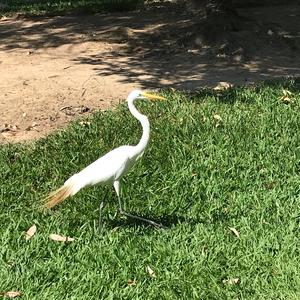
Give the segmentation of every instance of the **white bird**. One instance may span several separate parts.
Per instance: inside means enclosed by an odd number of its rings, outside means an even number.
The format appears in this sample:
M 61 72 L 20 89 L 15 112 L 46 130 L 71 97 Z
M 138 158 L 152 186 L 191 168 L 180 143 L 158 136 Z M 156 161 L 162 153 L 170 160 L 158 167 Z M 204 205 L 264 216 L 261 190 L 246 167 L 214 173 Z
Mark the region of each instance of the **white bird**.
M 143 154 L 149 141 L 150 133 L 150 124 L 147 117 L 139 112 L 134 105 L 134 102 L 138 99 L 158 99 L 163 100 L 164 98 L 160 96 L 143 92 L 139 90 L 134 90 L 128 95 L 127 99 L 128 107 L 132 115 L 141 123 L 143 131 L 142 136 L 138 144 L 134 146 L 128 145 L 124 145 L 114 149 L 98 159 L 79 172 L 75 174 L 65 181 L 64 185 L 49 195 L 45 200 L 47 202 L 42 206 L 45 208 L 51 208 L 62 202 L 67 198 L 74 195 L 85 187 L 96 185 L 113 185 L 119 201 L 119 212 L 124 215 L 130 217 L 146 222 L 154 226 L 162 227 L 162 225 L 141 217 L 132 215 L 123 210 L 120 197 L 120 180 L 129 170 Z M 100 213 L 99 224 L 101 217 L 101 210 L 103 206 L 103 201 L 100 205 Z

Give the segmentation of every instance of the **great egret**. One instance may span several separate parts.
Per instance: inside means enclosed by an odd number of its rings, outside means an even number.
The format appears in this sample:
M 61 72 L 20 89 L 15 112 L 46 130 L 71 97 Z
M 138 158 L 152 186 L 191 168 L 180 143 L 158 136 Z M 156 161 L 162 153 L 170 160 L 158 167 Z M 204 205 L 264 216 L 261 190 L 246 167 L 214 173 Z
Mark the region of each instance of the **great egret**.
M 123 210 L 120 197 L 120 180 L 129 170 L 143 154 L 149 140 L 150 132 L 150 124 L 148 118 L 139 112 L 134 105 L 135 100 L 140 99 L 148 99 L 153 100 L 157 99 L 163 100 L 164 98 L 160 96 L 143 92 L 139 90 L 134 90 L 128 95 L 127 99 L 128 107 L 132 115 L 141 123 L 143 131 L 142 136 L 138 144 L 134 146 L 124 145 L 112 150 L 79 172 L 70 177 L 64 184 L 64 185 L 52 193 L 46 198 L 46 202 L 43 206 L 46 208 L 51 208 L 62 202 L 67 198 L 74 195 L 79 191 L 85 187 L 98 184 L 103 185 L 113 185 L 119 201 L 119 212 L 123 215 L 143 221 L 157 227 L 162 227 L 162 225 L 150 220 L 137 216 L 128 213 Z M 102 202 L 99 209 L 100 211 L 99 224 L 101 219 L 101 210 L 103 206 L 103 202 Z

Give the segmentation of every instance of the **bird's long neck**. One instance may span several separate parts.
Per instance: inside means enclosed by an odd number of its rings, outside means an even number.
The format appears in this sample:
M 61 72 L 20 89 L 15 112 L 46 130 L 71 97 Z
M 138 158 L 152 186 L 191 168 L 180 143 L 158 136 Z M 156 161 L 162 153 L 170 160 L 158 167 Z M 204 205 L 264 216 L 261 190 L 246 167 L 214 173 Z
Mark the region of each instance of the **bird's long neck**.
M 150 124 L 148 118 L 144 115 L 139 112 L 134 105 L 134 100 L 130 100 L 129 102 L 128 100 L 128 106 L 130 111 L 135 118 L 141 123 L 143 130 L 142 136 L 139 142 L 135 147 L 136 151 L 136 155 L 138 155 L 142 154 L 147 145 L 149 141 L 150 135 Z

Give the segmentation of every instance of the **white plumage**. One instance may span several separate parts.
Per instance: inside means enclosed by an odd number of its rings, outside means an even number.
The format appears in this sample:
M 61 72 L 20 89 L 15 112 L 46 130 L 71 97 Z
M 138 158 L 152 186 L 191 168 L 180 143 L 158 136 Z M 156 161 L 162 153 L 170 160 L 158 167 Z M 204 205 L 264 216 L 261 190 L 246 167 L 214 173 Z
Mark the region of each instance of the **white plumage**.
M 70 196 L 74 195 L 83 188 L 97 184 L 104 185 L 113 185 L 118 196 L 120 208 L 120 212 L 125 215 L 145 221 L 156 226 L 161 226 L 154 222 L 140 217 L 134 216 L 123 211 L 120 199 L 120 180 L 143 154 L 149 140 L 150 134 L 150 126 L 148 118 L 139 112 L 134 105 L 134 101 L 138 99 L 164 99 L 163 97 L 156 95 L 145 93 L 139 90 L 134 90 L 128 95 L 127 100 L 129 109 L 133 116 L 139 120 L 143 129 L 143 134 L 138 144 L 134 146 L 124 145 L 112 150 L 79 172 L 70 177 L 64 184 L 63 186 L 48 196 L 44 205 L 47 208 L 51 208 L 58 204 Z

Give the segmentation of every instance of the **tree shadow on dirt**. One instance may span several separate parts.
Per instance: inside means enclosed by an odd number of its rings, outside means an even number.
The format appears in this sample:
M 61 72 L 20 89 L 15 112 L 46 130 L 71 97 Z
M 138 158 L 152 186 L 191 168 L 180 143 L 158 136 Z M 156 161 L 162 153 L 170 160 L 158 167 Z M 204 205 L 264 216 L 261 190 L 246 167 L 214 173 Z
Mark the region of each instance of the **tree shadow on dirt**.
M 209 46 L 200 47 L 188 41 L 197 23 L 198 19 L 177 11 L 174 15 L 178 20 L 170 19 L 171 11 L 165 11 L 165 16 L 163 20 L 154 22 L 149 19 L 150 22 L 130 31 L 130 27 L 123 31 L 123 37 L 120 38 L 120 31 L 111 31 L 110 37 L 106 37 L 106 41 L 117 42 L 118 38 L 127 43 L 111 55 L 120 59 L 112 59 L 101 53 L 78 57 L 77 62 L 85 64 L 91 64 L 99 76 L 119 75 L 121 83 L 138 83 L 143 87 L 148 88 L 171 87 L 179 89 L 196 89 L 206 85 L 214 85 L 221 81 L 226 81 L 240 84 L 277 77 L 292 76 L 299 76 L 300 72 L 298 65 L 297 51 L 299 43 L 296 16 L 291 8 L 285 8 L 286 19 L 282 14 L 285 10 L 281 7 L 273 8 L 281 22 L 276 23 L 275 14 L 269 14 L 270 21 L 259 11 L 251 9 L 248 13 L 253 20 L 257 14 L 257 23 L 261 29 L 256 35 L 249 31 L 243 31 L 239 32 L 240 43 L 247 53 L 244 57 L 230 56 L 215 47 Z M 266 23 L 259 21 L 262 16 L 267 19 Z M 266 7 L 260 10 L 266 11 Z M 164 14 L 162 9 L 160 14 Z M 144 29 L 148 26 L 148 30 Z
M 180 6 L 169 3 L 140 12 L 101 14 L 89 16 L 73 16 L 49 18 L 37 18 L 33 24 L 27 20 L 5 21 L 1 23 L 0 36 L 2 43 L 0 50 L 10 51 L 16 49 L 36 50 L 48 48 L 54 48 L 68 44 L 73 45 L 94 42 L 94 49 L 98 45 L 106 45 L 98 51 L 82 51 L 73 62 L 77 64 L 91 65 L 97 77 L 117 76 L 120 83 L 135 83 L 142 88 L 162 88 L 171 87 L 179 89 L 197 89 L 204 86 L 211 86 L 223 81 L 239 84 L 276 77 L 293 76 L 300 76 L 299 61 L 297 54 L 299 42 L 299 14 L 291 7 L 274 7 L 269 17 L 259 14 L 260 10 L 247 11 L 253 17 L 264 18 L 264 25 L 259 26 L 266 29 L 262 36 L 261 30 L 254 36 L 247 36 L 248 32 L 244 32 L 245 41 L 253 41 L 251 48 L 251 57 L 229 57 L 219 49 L 209 46 L 199 47 L 187 42 L 191 34 L 191 29 L 198 21 L 197 17 L 193 17 Z

